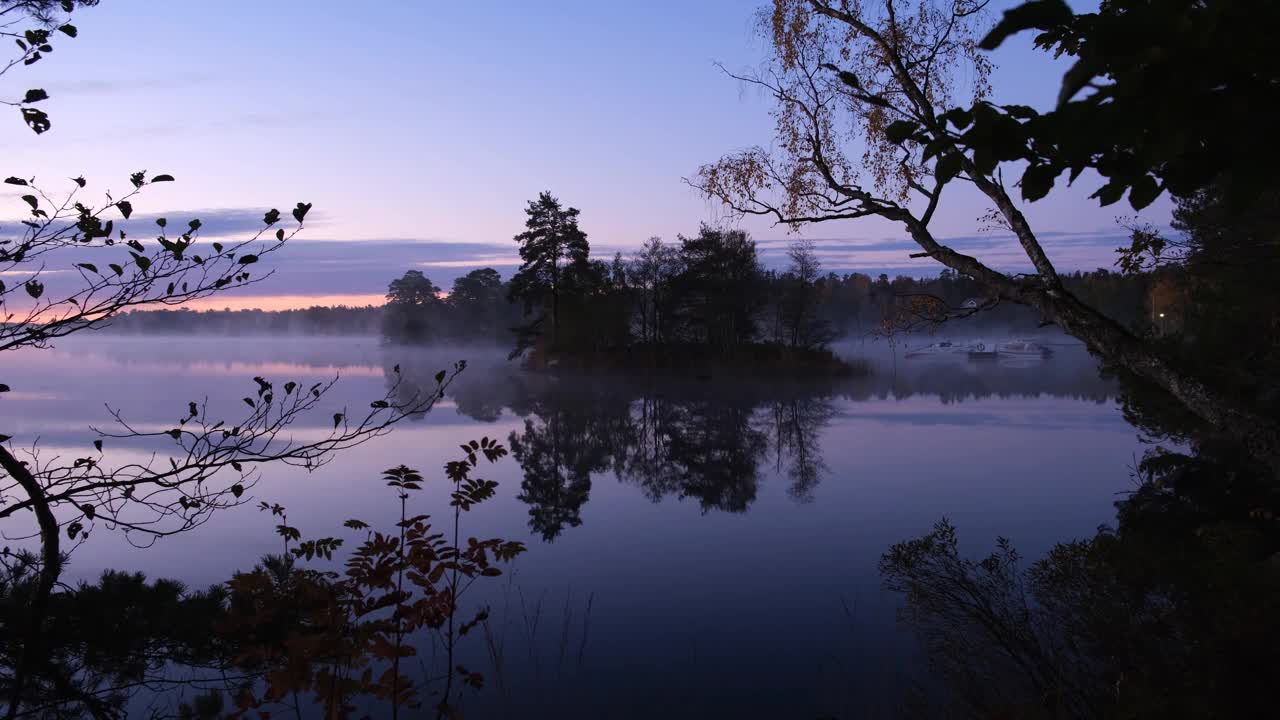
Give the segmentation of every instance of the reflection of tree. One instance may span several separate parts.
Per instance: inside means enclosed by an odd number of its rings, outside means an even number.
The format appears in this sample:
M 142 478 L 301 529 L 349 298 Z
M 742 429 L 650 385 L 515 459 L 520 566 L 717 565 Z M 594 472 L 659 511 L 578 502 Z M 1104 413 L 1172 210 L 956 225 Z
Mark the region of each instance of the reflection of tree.
M 510 442 L 514 456 L 523 469 L 524 477 L 518 499 L 529 505 L 530 527 L 548 541 L 558 536 L 566 526 L 576 527 L 581 524 L 580 512 L 589 495 L 591 484 L 590 472 L 604 467 L 596 465 L 578 442 L 582 438 L 564 430 L 564 413 L 556 413 L 548 419 L 526 419 L 524 433 L 511 433 Z
M 481 422 L 495 422 L 506 408 L 525 419 L 523 429 L 511 434 L 510 445 L 525 474 L 520 499 L 530 505 L 531 527 L 548 540 L 581 523 L 580 510 L 589 497 L 592 474 L 613 471 L 621 481 L 635 485 L 654 502 L 669 496 L 696 499 L 704 511 L 745 512 L 755 500 L 765 457 L 774 459 L 774 471 L 788 481 L 788 492 L 797 502 L 810 502 L 826 471 L 821 444 L 822 433 L 834 417 L 836 397 L 855 402 L 878 398 L 932 395 L 947 403 L 990 397 L 1054 396 L 1101 401 L 1116 395 L 1113 381 L 1099 378 L 1096 365 L 1084 352 L 1065 351 L 1033 372 L 1012 372 L 982 364 L 963 362 L 912 365 L 893 378 L 881 374 L 861 379 L 825 383 L 691 382 L 682 379 L 527 373 L 508 365 L 472 366 L 449 388 L 459 413 Z M 442 361 L 409 354 L 401 357 L 404 387 L 431 387 Z M 387 367 L 389 382 L 397 376 Z
M 523 469 L 524 477 L 518 499 L 530 505 L 530 527 L 548 541 L 558 536 L 566 526 L 575 528 L 581 524 L 580 509 L 588 498 L 591 486 L 591 473 L 607 471 L 613 462 L 613 451 L 626 435 L 628 406 L 625 396 L 580 391 L 584 386 L 566 387 L 559 383 L 542 384 L 532 392 L 519 396 L 513 404 L 515 411 L 526 417 L 523 432 L 513 432 L 510 437 L 511 452 Z
M 663 488 L 663 492 L 697 499 L 704 512 L 715 509 L 731 512 L 744 512 L 755 499 L 759 482 L 758 466 L 768 449 L 767 436 L 753 425 L 755 407 L 754 403 L 702 398 L 678 404 L 666 431 L 669 441 L 672 486 Z
M 94 717 L 103 718 L 123 717 L 134 695 L 177 686 L 200 687 L 206 682 L 237 682 L 241 672 L 231 664 L 232 654 L 214 631 L 222 615 L 225 593 L 218 585 L 203 593 L 188 593 L 179 582 L 163 580 L 148 583 L 142 575 L 108 571 L 95 583 L 62 590 L 50 595 L 41 657 L 26 671 L 23 716 L 50 718 Z M 33 580 L 30 563 L 19 554 L 7 555 L 0 583 L 0 620 L 7 632 L 0 632 L 0 690 L 8 700 L 21 650 L 21 633 L 7 631 L 26 623 L 26 606 Z
M 525 417 L 524 428 L 510 435 L 511 450 L 525 472 L 520 499 L 530 505 L 531 527 L 549 541 L 566 528 L 581 525 L 580 512 L 590 493 L 592 474 L 612 470 L 620 480 L 637 485 L 654 502 L 668 496 L 695 498 L 704 511 L 745 512 L 755 499 L 760 481 L 760 467 L 771 449 L 776 450 L 780 466 L 785 458 L 793 497 L 808 501 L 824 470 L 818 436 L 833 414 L 829 386 L 720 386 L 704 384 L 636 382 L 600 377 L 549 378 L 541 376 L 526 376 L 483 388 L 468 385 L 457 392 L 459 412 L 467 413 L 473 403 L 463 399 L 473 395 L 491 398 L 495 392 L 509 391 L 507 403 L 515 413 Z M 776 435 L 770 438 L 765 408 L 772 408 Z
M 818 396 L 808 397 L 798 397 L 774 402 L 771 409 L 774 432 L 773 443 L 778 469 L 781 473 L 784 458 L 790 461 L 785 471 L 791 482 L 788 492 L 796 500 L 802 502 L 812 502 L 814 490 L 827 469 L 819 443 L 820 433 L 836 413 L 829 398 Z
M 1218 459 L 1155 452 L 1139 466 L 1144 484 L 1118 506 L 1118 528 L 1100 530 L 1093 538 L 1059 544 L 1027 570 L 1020 569 L 1018 555 L 1004 539 L 990 557 L 976 562 L 959 556 L 955 529 L 943 520 L 928 536 L 894 545 L 880 562 L 887 587 L 906 596 L 902 618 L 919 633 L 929 654 L 931 690 L 922 698 L 925 717 L 1258 717 L 1274 715 L 1274 673 L 1280 662 L 1280 620 L 1272 610 L 1280 603 L 1280 575 L 1274 563 L 1280 548 L 1280 525 L 1274 520 L 1280 504 L 1266 469 L 1245 466 L 1239 453 Z

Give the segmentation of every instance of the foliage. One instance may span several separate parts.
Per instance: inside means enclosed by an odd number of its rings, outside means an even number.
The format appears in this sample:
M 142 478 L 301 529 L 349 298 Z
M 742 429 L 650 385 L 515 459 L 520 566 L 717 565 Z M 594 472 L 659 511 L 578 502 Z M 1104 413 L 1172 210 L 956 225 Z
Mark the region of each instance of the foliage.
M 409 270 L 402 277 L 392 281 L 388 288 L 383 318 L 383 335 L 407 342 L 421 342 L 427 340 L 429 331 L 426 321 L 427 316 L 443 304 L 438 295 L 441 290 L 418 270 Z
M 1253 192 L 1248 201 L 1231 189 L 1232 179 L 1225 179 L 1187 198 L 1176 198 L 1172 236 L 1147 228 L 1135 228 L 1133 244 L 1124 251 L 1133 264 L 1154 265 L 1151 316 L 1162 343 L 1200 373 L 1213 376 L 1219 384 L 1274 417 L 1280 410 L 1280 386 L 1273 370 L 1280 361 L 1280 288 L 1271 280 L 1280 267 L 1280 192 L 1273 187 Z M 1206 435 L 1229 434 L 1167 403 L 1145 383 L 1137 382 L 1123 368 L 1111 367 L 1110 371 L 1126 379 L 1125 406 L 1127 417 L 1156 437 L 1169 436 L 1203 441 Z
M 1258 109 L 1280 105 L 1280 64 L 1269 50 L 1272 44 L 1269 29 L 1280 22 L 1280 8 L 1266 0 L 1106 0 L 1096 12 L 1075 14 L 1064 0 L 1034 0 L 1012 8 L 981 44 L 991 50 L 1016 33 L 1034 29 L 1037 48 L 1074 59 L 1062 82 L 1056 107 L 1044 114 L 1023 106 L 980 105 L 953 117 L 972 117 L 974 125 L 957 140 L 959 145 L 1006 160 L 1028 160 L 1021 181 L 1023 197 L 1033 201 L 1046 195 L 1064 171 L 1074 180 L 1087 168 L 1096 171 L 1106 181 L 1093 194 L 1104 206 L 1118 201 L 1127 191 L 1133 208 L 1143 208 L 1166 190 L 1176 197 L 1189 197 L 1228 174 L 1236 178 L 1233 188 L 1245 202 L 1271 184 L 1272 162 L 1280 153 L 1267 113 Z
M 70 16 L 76 8 L 96 6 L 99 0 L 3 0 L 0 4 L 0 37 L 12 38 L 21 52 L 0 68 L 0 77 L 17 67 L 26 67 L 38 62 L 54 50 L 53 43 L 59 35 L 71 38 L 78 37 L 78 28 L 70 22 Z M 18 109 L 24 122 L 38 135 L 47 131 L 53 126 L 48 114 L 35 105 L 49 98 L 48 92 L 39 88 L 26 90 L 22 100 L 0 102 Z M 18 27 L 26 21 L 31 27 L 24 28 Z
M 574 282 L 574 275 L 586 270 L 589 245 L 586 234 L 578 227 L 579 211 L 575 208 L 566 208 L 549 192 L 542 192 L 536 201 L 530 201 L 527 208 L 526 230 L 513 238 L 520 244 L 521 267 L 512 279 L 509 295 L 512 299 L 524 301 L 526 312 L 549 302 L 553 343 L 558 339 L 559 325 L 560 297 L 565 284 Z
M 401 465 L 383 473 L 387 486 L 394 488 L 402 509 L 397 533 L 384 534 L 357 520 L 347 520 L 346 527 L 366 536 L 344 561 L 345 572 L 298 567 L 299 561 L 330 560 L 345 542 L 340 538 L 302 539 L 300 531 L 289 525 L 283 507 L 262 505 L 282 521 L 277 530 L 284 540 L 285 554 L 266 559 L 261 567 L 230 580 L 230 615 L 224 631 L 242 648 L 236 663 L 265 673 L 261 692 L 240 694 L 238 716 L 260 706 L 308 694 L 328 717 L 348 717 L 355 711 L 358 698 L 365 697 L 389 703 L 391 716 L 422 705 L 428 689 L 443 682 L 433 706 L 438 716 L 455 716 L 463 688 L 482 688 L 483 676 L 455 662 L 456 644 L 489 615 L 485 607 L 463 620 L 460 600 L 476 580 L 501 575 L 499 564 L 508 563 L 525 550 L 523 543 L 498 539 L 460 539 L 461 515 L 493 497 L 497 482 L 471 477 L 482 459 L 493 464 L 508 453 L 502 445 L 486 438 L 464 445 L 461 459 L 447 463 L 444 471 L 452 488 L 449 505 L 454 509 L 451 526 L 436 527 L 426 515 L 408 515 L 410 494 L 424 489 L 420 473 Z M 414 681 L 402 671 L 402 663 L 418 654 L 414 641 L 433 631 L 441 636 L 447 655 L 443 676 Z
M 188 308 L 152 310 L 135 310 L 117 315 L 103 331 L 114 334 L 199 335 L 230 336 L 261 335 L 317 335 L 348 336 L 378 334 L 382 330 L 383 307 L 353 307 L 338 305 L 273 311 L 258 309 L 192 310 Z
M 520 321 L 519 309 L 507 298 L 513 285 L 503 282 L 500 274 L 492 268 L 481 268 L 456 278 L 447 297 L 440 297 L 440 290 L 418 271 L 410 271 L 390 284 L 387 304 L 382 310 L 382 335 L 393 342 L 408 344 L 422 344 L 436 342 L 463 342 L 506 343 L 510 338 L 510 329 Z
M 1000 165 L 1027 158 L 1027 143 L 1020 120 L 1032 122 L 1038 115 L 1027 107 L 998 105 L 986 83 L 990 66 L 978 47 L 985 3 L 966 0 L 884 0 L 878 3 L 833 2 L 829 0 L 774 0 L 772 11 L 761 15 L 760 32 L 769 41 L 770 57 L 761 70 L 732 77 L 767 92 L 775 101 L 775 140 L 770 149 L 755 147 L 701 167 L 691 184 L 740 215 L 762 215 L 794 227 L 820 222 L 876 217 L 898 224 L 921 249 L 914 257 L 928 257 L 982 284 L 987 298 L 1027 305 L 1107 359 L 1163 389 L 1206 423 L 1224 426 L 1246 450 L 1280 468 L 1280 425 L 1249 401 L 1187 366 L 1168 348 L 1139 336 L 1070 293 L 1032 225 L 1010 195 Z M 1115 71 L 1115 83 L 1092 94 L 1108 114 L 1114 107 L 1123 117 L 1095 121 L 1120 137 L 1117 157 L 1149 139 L 1146 134 L 1123 135 L 1129 128 L 1155 127 L 1154 138 L 1184 138 L 1187 144 L 1151 149 L 1140 160 L 1164 161 L 1164 153 L 1195 147 L 1204 134 L 1200 119 L 1216 117 L 1210 103 L 1200 98 L 1204 114 L 1167 113 L 1152 122 L 1145 92 L 1179 94 L 1160 83 L 1178 83 L 1178 73 L 1152 76 L 1153 86 L 1145 88 L 1148 52 L 1163 69 L 1208 59 L 1199 51 L 1183 53 L 1115 37 L 1074 46 L 1068 36 L 1056 36 L 1084 60 L 1068 78 L 1067 100 L 1074 96 L 1075 84 Z M 968 182 L 994 205 L 993 218 L 1015 236 L 1034 272 L 1014 275 L 940 242 L 929 228 L 948 186 Z M 1097 25 L 1107 31 L 1119 26 L 1140 39 L 1176 23 L 1183 44 L 1198 42 L 1196 24 L 1172 11 L 1184 7 L 1204 8 L 1207 15 L 1235 18 L 1227 3 L 1118 3 L 1104 6 L 1114 21 Z M 1032 162 L 1021 182 L 1024 199 L 1044 196 L 1061 170 L 1082 171 L 1081 158 L 1112 147 L 1109 136 L 1085 139 L 1053 164 Z M 1103 200 L 1114 200 L 1131 183 L 1130 199 L 1140 208 L 1160 191 L 1142 163 L 1122 159 L 1100 165 L 1118 180 L 1103 187 Z M 1068 21 L 1058 0 L 1043 0 L 1013 10 L 1000 33 Z M 1266 67 L 1255 78 L 1251 68 L 1237 75 L 1250 78 L 1226 83 L 1249 97 L 1276 93 Z M 1197 88 L 1216 87 L 1238 62 L 1231 48 L 1224 65 L 1192 78 Z M 1192 193 L 1206 177 L 1191 172 L 1163 178 Z M 1232 19 L 1223 26 L 1207 23 L 1214 47 L 1231 41 Z M 1162 20 L 1148 26 L 1140 14 L 1126 15 L 1129 7 L 1148 8 Z M 1063 121 L 1065 131 L 1098 129 L 1088 124 Z M 1235 127 L 1218 125 L 1213 132 L 1240 137 Z M 1257 50 L 1252 39 L 1243 43 L 1240 59 Z M 1245 103 L 1223 112 L 1248 114 Z M 1264 44 L 1265 32 L 1253 30 L 1252 38 Z M 1244 10 L 1240 22 L 1255 22 Z M 957 108 L 961 94 L 973 97 Z
M 1280 545 L 1276 495 L 1266 480 L 1266 470 L 1238 463 L 1238 458 L 1194 457 L 1156 451 L 1141 462 L 1141 487 L 1119 504 L 1118 529 L 1103 528 L 1091 539 L 1059 544 L 1025 571 L 1009 542 L 1000 540 L 994 553 L 979 562 L 961 558 L 955 528 L 943 520 L 925 537 L 895 545 L 882 559 L 880 568 L 887 588 L 904 593 L 903 621 L 921 635 L 940 686 L 933 685 L 931 715 L 1029 717 L 1194 717 L 1267 714 L 1271 708 L 1271 673 L 1280 660 L 1276 650 L 1280 627 L 1268 609 L 1280 598 L 1280 577 L 1273 559 Z
M 195 686 L 206 680 L 233 680 L 238 674 L 226 663 L 228 652 L 213 630 L 223 611 L 226 591 L 216 586 L 202 592 L 191 592 L 178 582 L 167 580 L 147 581 L 144 575 L 107 571 L 94 583 L 82 583 L 52 596 L 48 614 L 57 620 L 49 624 L 43 642 L 44 653 L 29 671 L 24 692 L 28 708 L 24 713 L 42 717 L 120 717 L 123 708 L 139 694 L 161 691 L 173 678 L 170 669 L 181 664 Z M 0 667 L 17 668 L 22 659 L 22 634 L 14 631 L 27 623 L 29 601 L 38 562 L 34 557 L 6 553 L 4 574 L 0 581 L 0 623 L 6 632 L 0 633 Z M 10 698 L 14 676 L 7 673 L 0 678 L 0 692 Z
M 242 416 L 219 419 L 206 401 L 189 400 L 171 427 L 157 429 L 132 427 L 118 409 L 111 412 L 121 429 L 99 432 L 92 449 L 76 457 L 40 455 L 35 438 L 27 451 L 12 448 L 10 434 L 0 434 L 0 520 L 11 522 L 32 512 L 39 529 L 40 555 L 28 594 L 27 618 L 7 700 L 9 718 L 17 715 L 27 698 L 28 681 L 49 652 L 45 619 L 57 579 L 66 558 L 61 538 L 79 544 L 98 526 L 123 530 L 127 538 L 145 543 L 201 525 L 213 511 L 244 502 L 261 466 L 276 462 L 316 468 L 337 452 L 387 432 L 395 423 L 429 408 L 447 385 L 442 377 L 435 390 L 398 404 L 399 387 L 372 401 L 367 412 L 336 411 L 330 430 L 301 441 L 289 435 L 296 420 L 319 408 L 331 383 L 320 382 L 307 388 L 292 380 L 280 386 L 260 377 L 243 401 L 249 408 Z M 257 262 L 278 251 L 300 231 L 312 205 L 301 201 L 291 209 L 292 227 L 287 227 L 278 208 L 265 211 L 261 228 L 248 239 L 207 243 L 200 237 L 201 221 L 194 218 L 175 231 L 164 217 L 155 220 L 157 236 L 145 243 L 123 227 L 133 214 L 136 200 L 151 185 L 176 181 L 171 174 L 130 173 L 123 191 L 105 191 L 97 201 L 86 196 L 87 179 L 71 178 L 64 193 L 53 192 L 25 173 L 10 175 L 2 182 L 19 189 L 26 214 L 21 230 L 0 239 L 0 351 L 45 349 L 56 339 L 105 326 L 114 317 L 131 308 L 176 305 L 264 280 L 272 273 L 257 273 Z M 50 52 L 54 31 L 73 38 L 79 32 L 61 16 L 94 1 L 0 1 L 0 33 L 14 37 L 19 54 L 0 70 L 0 75 L 37 62 Z M 172 451 L 114 465 L 104 453 L 104 443 L 119 439 L 166 443 Z M 50 129 L 48 116 L 31 106 L 49 97 L 42 89 L 32 89 L 15 105 L 37 134 Z M 71 288 L 55 290 L 54 271 L 73 278 Z M 25 21 L 35 26 L 18 34 L 12 29 Z M 0 382 L 0 393 L 12 388 Z

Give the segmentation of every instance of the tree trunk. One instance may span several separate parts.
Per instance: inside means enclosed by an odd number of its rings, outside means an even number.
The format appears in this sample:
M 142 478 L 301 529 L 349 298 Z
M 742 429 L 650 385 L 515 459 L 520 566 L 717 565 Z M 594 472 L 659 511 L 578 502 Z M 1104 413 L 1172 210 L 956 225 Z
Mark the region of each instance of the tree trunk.
M 49 598 L 60 572 L 61 562 L 59 528 L 56 519 L 52 513 L 42 487 L 28 469 L 4 447 L 0 445 L 0 467 L 21 486 L 30 498 L 40 529 L 42 564 L 30 602 L 25 637 L 18 663 L 14 670 L 13 686 L 6 718 L 14 718 L 20 706 L 30 666 L 40 657 L 39 646 L 43 638 L 43 628 Z
M 1090 350 L 1165 390 L 1206 423 L 1234 438 L 1253 456 L 1266 464 L 1280 477 L 1280 427 L 1275 420 L 1258 414 L 1236 399 L 1218 391 L 1202 380 L 1178 368 L 1175 361 L 1143 341 L 1117 323 L 1078 299 L 1059 284 L 1043 277 L 1030 281 L 1019 281 L 988 267 L 976 259 L 939 244 L 924 226 L 905 213 L 894 216 L 908 226 L 914 240 L 926 250 L 926 254 L 946 266 L 971 277 L 1012 301 L 1036 308 L 1044 318 L 1085 343 Z

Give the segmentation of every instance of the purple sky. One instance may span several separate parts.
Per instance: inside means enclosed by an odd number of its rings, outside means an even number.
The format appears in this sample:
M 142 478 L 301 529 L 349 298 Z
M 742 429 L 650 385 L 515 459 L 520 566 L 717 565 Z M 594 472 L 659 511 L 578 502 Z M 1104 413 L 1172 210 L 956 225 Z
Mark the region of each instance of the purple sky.
M 680 181 L 703 163 L 773 138 L 769 100 L 723 76 L 713 62 L 738 70 L 760 64 L 766 49 L 752 31 L 754 3 L 737 0 L 629 3 L 567 0 L 539 3 L 380 2 L 371 15 L 360 4 L 317 1 L 174 3 L 116 0 L 77 13 L 80 38 L 60 41 L 46 61 L 7 76 L 9 88 L 44 87 L 54 127 L 37 138 L 14 116 L 0 125 L 4 173 L 55 181 L 84 174 L 93 189 L 122 191 L 133 170 L 172 173 L 179 182 L 149 189 L 134 205 L 139 215 L 203 219 L 208 237 L 253 229 L 265 208 L 314 202 L 307 229 L 285 256 L 278 276 L 250 290 L 265 305 L 298 304 L 297 296 L 376 298 L 392 277 L 417 266 L 442 287 L 470 268 L 489 265 L 508 276 L 516 267 L 514 235 L 522 229 L 524 204 L 545 188 L 582 210 L 581 222 L 598 254 L 626 253 L 654 234 L 670 240 L 724 214 Z M 1063 269 L 1110 267 L 1123 236 L 1115 217 L 1133 214 L 1125 204 L 1101 209 L 1086 196 L 1097 185 L 1086 176 L 1077 186 L 1024 209 Z M 937 271 L 931 261 L 908 261 L 909 245 L 897 227 L 871 220 L 826 224 L 805 231 L 817 241 L 827 269 L 924 273 Z M 995 100 L 1044 107 L 1053 100 L 1063 67 L 1019 38 L 995 54 Z M 1007 236 L 978 229 L 987 204 L 965 187 L 945 197 L 934 230 L 953 244 L 1010 270 L 1024 265 Z M 761 244 L 767 264 L 779 258 L 788 237 L 785 229 L 756 220 L 742 224 Z M 1 217 L 19 218 L 23 207 L 12 187 L 4 186 Z M 1143 220 L 1165 225 L 1170 207 L 1164 198 L 1143 214 Z

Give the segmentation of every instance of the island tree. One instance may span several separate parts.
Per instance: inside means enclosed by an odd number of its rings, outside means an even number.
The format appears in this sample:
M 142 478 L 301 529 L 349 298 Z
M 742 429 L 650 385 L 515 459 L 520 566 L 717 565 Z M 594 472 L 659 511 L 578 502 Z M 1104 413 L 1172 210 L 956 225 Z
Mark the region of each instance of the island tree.
M 553 346 L 558 342 L 560 321 L 560 302 L 567 274 L 582 271 L 588 263 L 589 245 L 586 234 L 578 227 L 579 210 L 572 207 L 565 208 L 550 192 L 542 192 L 536 201 L 530 201 L 527 208 L 526 231 L 515 236 L 514 240 L 520 244 L 519 252 L 522 264 L 510 283 L 510 298 L 524 301 L 527 313 L 535 307 L 549 302 Z

